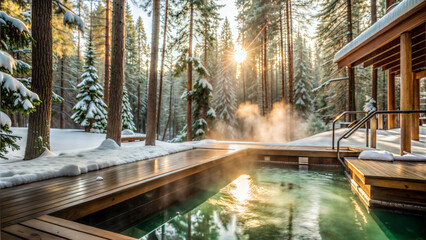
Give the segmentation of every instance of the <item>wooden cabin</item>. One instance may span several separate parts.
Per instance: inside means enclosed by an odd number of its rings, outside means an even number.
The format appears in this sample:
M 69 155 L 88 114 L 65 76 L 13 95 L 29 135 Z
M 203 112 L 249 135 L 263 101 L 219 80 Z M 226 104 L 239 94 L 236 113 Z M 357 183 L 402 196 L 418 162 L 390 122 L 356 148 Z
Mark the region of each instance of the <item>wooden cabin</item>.
M 388 110 L 396 110 L 395 97 L 395 77 L 399 76 L 401 86 L 400 97 L 400 110 L 420 110 L 420 94 L 419 79 L 426 76 L 426 0 L 404 0 L 394 7 L 384 16 L 378 21 L 352 41 L 345 46 L 334 56 L 334 60 L 338 65 L 339 69 L 346 67 L 353 67 L 361 64 L 365 67 L 379 68 L 387 72 L 387 94 Z M 401 140 L 401 155 L 405 152 L 411 152 L 411 140 L 419 140 L 419 114 L 400 114 Z M 396 127 L 396 115 L 389 115 L 388 120 L 388 129 Z

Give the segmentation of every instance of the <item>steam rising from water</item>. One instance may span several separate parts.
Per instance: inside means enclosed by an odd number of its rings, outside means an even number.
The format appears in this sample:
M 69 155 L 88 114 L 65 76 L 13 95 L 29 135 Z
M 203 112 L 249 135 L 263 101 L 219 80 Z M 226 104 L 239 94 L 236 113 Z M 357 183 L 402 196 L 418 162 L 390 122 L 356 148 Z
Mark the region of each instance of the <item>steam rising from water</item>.
M 240 104 L 237 110 L 236 115 L 239 123 L 238 130 L 234 131 L 236 136 L 229 137 L 229 125 L 223 126 L 225 123 L 220 123 L 216 124 L 214 138 L 224 140 L 238 140 L 264 142 L 286 142 L 290 140 L 290 135 L 293 140 L 304 137 L 306 136 L 305 129 L 306 124 L 304 120 L 297 118 L 295 113 L 291 124 L 289 116 L 287 112 L 288 106 L 284 107 L 283 103 L 279 102 L 274 104 L 272 110 L 268 115 L 264 116 L 261 114 L 261 110 L 258 105 L 249 103 Z M 228 129 L 227 131 L 223 131 L 222 129 Z

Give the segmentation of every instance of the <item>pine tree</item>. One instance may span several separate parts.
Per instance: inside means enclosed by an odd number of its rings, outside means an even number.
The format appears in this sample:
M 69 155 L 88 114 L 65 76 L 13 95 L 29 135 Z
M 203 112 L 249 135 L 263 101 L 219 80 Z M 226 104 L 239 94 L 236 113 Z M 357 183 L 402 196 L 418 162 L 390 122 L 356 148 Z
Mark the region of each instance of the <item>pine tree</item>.
M 236 134 L 235 128 L 237 124 L 236 119 L 237 101 L 235 88 L 236 78 L 235 80 L 236 72 L 235 60 L 231 58 L 234 51 L 234 45 L 232 41 L 232 35 L 228 20 L 225 18 L 220 38 L 220 43 L 219 47 L 221 64 L 217 77 L 217 87 L 214 101 L 215 103 L 216 114 L 218 120 L 222 120 L 225 124 L 221 124 L 222 127 L 219 130 L 222 136 L 230 138 L 234 137 Z
M 193 135 L 192 140 L 199 140 L 204 139 L 208 130 L 208 125 L 207 120 L 214 120 L 216 116 L 215 111 L 210 105 L 210 97 L 211 99 L 213 89 L 211 84 L 208 82 L 207 78 L 209 75 L 207 71 L 203 65 L 195 60 L 194 63 L 196 72 L 198 73 L 199 77 L 194 85 L 194 89 L 191 94 L 195 104 L 195 109 L 194 107 L 192 130 Z M 208 109 L 207 111 L 204 109 Z
M 294 91 L 294 107 L 298 114 L 300 116 L 305 119 L 308 118 L 312 108 L 312 101 L 311 94 L 313 77 L 312 76 L 313 72 L 312 67 L 309 56 L 309 51 L 306 46 L 305 42 L 300 33 L 296 36 L 295 56 L 296 54 L 295 63 L 295 76 L 294 80 L 295 84 Z
M 8 153 L 7 147 L 13 150 L 19 149 L 19 146 L 14 142 L 21 137 L 13 135 L 10 129 L 11 125 L 11 120 L 7 114 L 2 111 L 10 113 L 18 112 L 26 114 L 35 111 L 35 105 L 39 105 L 40 101 L 38 95 L 29 90 L 23 83 L 11 75 L 18 73 L 18 74 L 23 74 L 28 73 L 30 66 L 24 62 L 15 59 L 5 51 L 5 46 L 9 49 L 14 48 L 20 48 L 27 47 L 31 41 L 29 34 L 29 30 L 23 22 L 6 14 L 5 12 L 0 11 L 1 36 L 0 51 L 0 85 L 1 89 L 0 116 L 0 158 L 5 158 L 5 154 Z
M 89 35 L 88 44 L 86 52 L 84 69 L 86 70 L 81 76 L 82 81 L 78 85 L 79 93 L 77 96 L 78 103 L 72 108 L 75 112 L 71 117 L 72 120 L 84 127 L 86 132 L 104 132 L 107 124 L 107 106 L 102 99 L 103 99 L 103 89 L 99 82 L 96 68 L 93 66 L 96 64 L 94 55 L 92 35 Z
M 132 108 L 129 99 L 129 95 L 128 91 L 126 87 L 124 87 L 123 90 L 122 112 L 122 129 L 128 129 L 133 131 L 137 130 L 136 129 L 133 119 Z

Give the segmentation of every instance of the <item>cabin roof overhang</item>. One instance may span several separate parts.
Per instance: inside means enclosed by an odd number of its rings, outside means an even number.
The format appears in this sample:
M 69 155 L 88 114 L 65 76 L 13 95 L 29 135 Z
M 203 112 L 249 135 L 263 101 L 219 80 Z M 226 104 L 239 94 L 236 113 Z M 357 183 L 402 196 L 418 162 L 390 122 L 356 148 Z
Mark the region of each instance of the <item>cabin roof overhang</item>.
M 339 69 L 348 66 L 355 66 L 363 63 L 364 67 L 373 66 L 373 68 L 381 68 L 385 70 L 389 69 L 392 72 L 399 73 L 400 35 L 405 32 L 410 32 L 412 40 L 413 52 L 412 60 L 413 62 L 413 71 L 417 71 L 424 70 L 426 66 L 426 34 L 425 30 L 426 24 L 426 0 L 404 0 L 397 6 L 369 28 L 335 54 L 333 62 L 337 63 Z

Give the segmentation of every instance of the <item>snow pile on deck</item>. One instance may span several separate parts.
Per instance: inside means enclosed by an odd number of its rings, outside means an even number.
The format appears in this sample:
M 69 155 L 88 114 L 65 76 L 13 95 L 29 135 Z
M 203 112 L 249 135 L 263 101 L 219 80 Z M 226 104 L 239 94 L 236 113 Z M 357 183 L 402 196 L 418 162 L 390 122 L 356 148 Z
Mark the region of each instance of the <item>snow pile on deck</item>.
M 155 146 L 145 146 L 145 142 L 124 143 L 121 148 L 111 139 L 104 140 L 99 146 L 99 138 L 97 141 L 98 147 L 87 150 L 78 149 L 77 146 L 84 146 L 84 142 L 89 146 L 94 143 L 90 143 L 91 136 L 99 134 L 84 133 L 68 130 L 57 130 L 53 132 L 60 132 L 62 136 L 73 133 L 77 136 L 86 135 L 86 138 L 80 137 L 74 138 L 73 141 L 77 142 L 81 140 L 80 145 L 74 145 L 74 151 L 57 152 L 55 153 L 48 151 L 38 158 L 27 161 L 14 161 L 4 160 L 0 161 L 0 188 L 8 187 L 47 179 L 56 177 L 69 176 L 76 176 L 87 172 L 122 164 L 133 162 L 191 149 L 195 146 L 209 143 L 210 141 L 191 142 L 179 143 L 170 143 L 157 141 Z M 105 138 L 105 134 L 100 136 Z
M 394 129 L 390 130 L 377 130 L 377 149 L 385 150 L 394 154 L 399 154 L 400 150 L 400 135 L 401 137 L 400 129 Z M 329 131 L 321 133 L 306 138 L 297 140 L 284 145 L 303 146 L 331 146 L 332 131 Z M 365 138 L 366 136 L 365 129 L 359 129 L 350 137 L 340 142 L 340 146 L 348 146 L 366 150 L 373 150 L 366 147 L 366 142 Z M 426 127 L 422 126 L 420 129 L 420 141 L 411 141 L 412 149 L 412 153 L 414 153 L 422 156 L 426 156 Z M 337 140 L 349 129 L 336 129 L 335 145 L 336 147 Z

